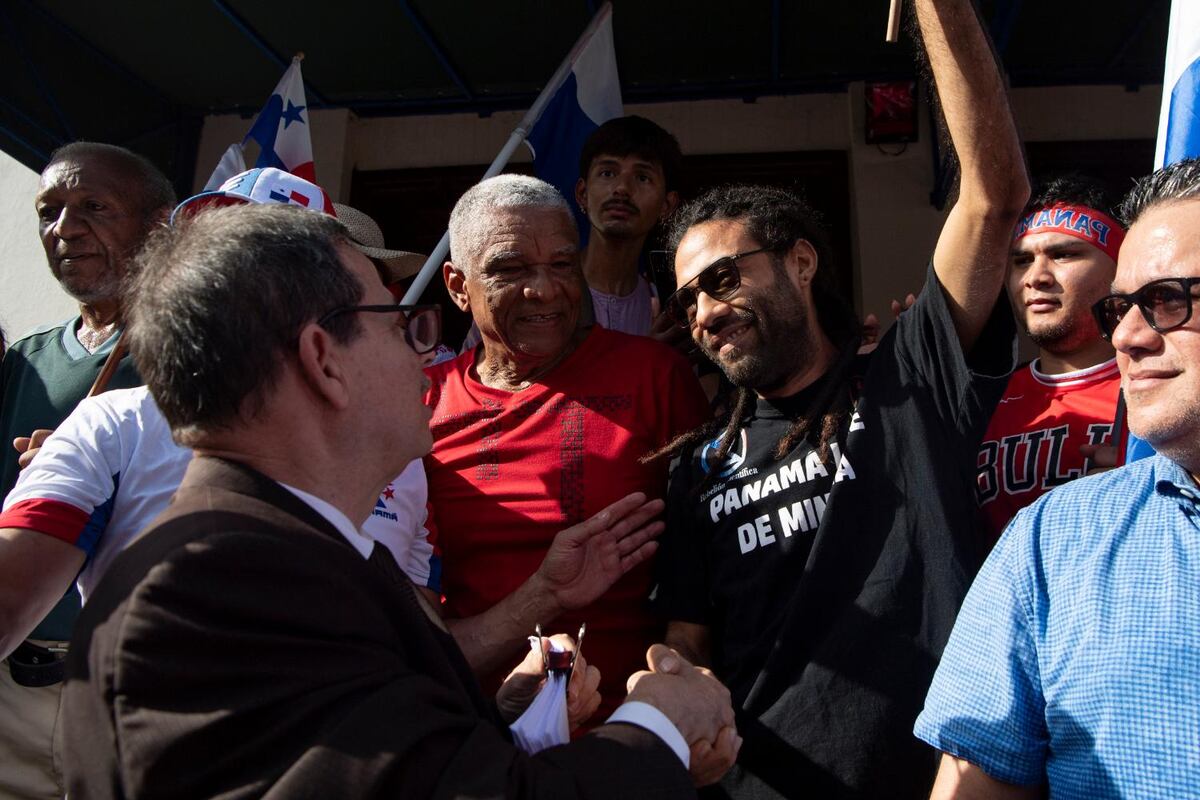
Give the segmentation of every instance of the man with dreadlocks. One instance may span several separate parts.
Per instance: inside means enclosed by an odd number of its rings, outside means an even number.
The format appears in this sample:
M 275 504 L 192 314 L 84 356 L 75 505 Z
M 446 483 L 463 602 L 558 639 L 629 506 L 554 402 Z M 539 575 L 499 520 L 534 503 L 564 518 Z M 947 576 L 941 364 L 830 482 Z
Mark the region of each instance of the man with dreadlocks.
M 671 443 L 679 453 L 668 497 L 667 529 L 660 548 L 655 604 L 670 622 L 666 641 L 695 663 L 709 664 L 731 690 L 744 746 L 720 790 L 731 797 L 908 798 L 929 796 L 937 755 L 910 733 L 961 600 L 982 558 L 981 535 L 972 479 L 979 441 L 1013 364 L 1014 321 L 1000 298 L 1012 232 L 1030 189 L 1003 81 L 969 0 L 918 0 L 915 10 L 951 137 L 961 163 L 961 189 L 934 251 L 925 289 L 869 356 L 858 357 L 860 325 L 848 305 L 833 292 L 830 253 L 811 209 L 792 193 L 768 187 L 736 186 L 713 190 L 682 209 L 671 234 L 678 286 L 667 307 L 738 389 L 728 416 Z

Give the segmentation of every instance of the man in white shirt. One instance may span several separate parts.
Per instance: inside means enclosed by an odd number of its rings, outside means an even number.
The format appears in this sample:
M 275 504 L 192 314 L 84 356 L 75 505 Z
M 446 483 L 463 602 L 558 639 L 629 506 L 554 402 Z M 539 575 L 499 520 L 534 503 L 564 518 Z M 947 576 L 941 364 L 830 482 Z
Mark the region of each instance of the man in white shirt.
M 166 505 L 182 477 L 192 452 L 173 443 L 168 426 L 144 386 L 85 399 L 48 438 L 39 437 L 25 458 L 32 458 L 6 497 L 0 517 L 0 656 L 10 654 L 75 582 L 84 598 L 117 552 L 129 544 Z M 387 545 L 407 573 L 432 601 L 440 594 L 440 564 L 424 526 L 428 494 L 421 465 L 410 465 L 380 495 L 372 515 L 364 523 L 364 534 Z M 335 211 L 319 186 L 278 169 L 251 169 L 227 181 L 220 189 L 184 200 L 170 217 L 174 223 L 212 204 L 289 203 L 330 214 Z M 371 257 L 391 252 L 367 247 L 355 240 L 354 246 Z
M 40 560 L 23 595 L 23 602 L 54 602 L 74 579 L 84 602 L 111 562 L 167 505 L 182 478 L 193 453 L 172 440 L 168 426 L 146 386 L 118 390 L 85 399 L 43 444 L 33 462 L 21 473 L 0 514 L 0 529 L 16 528 L 51 537 L 74 546 L 58 558 Z M 428 489 L 421 462 L 413 461 L 382 492 L 361 530 L 369 539 L 383 543 L 415 585 L 428 589 L 432 600 L 439 591 L 439 563 L 424 528 Z

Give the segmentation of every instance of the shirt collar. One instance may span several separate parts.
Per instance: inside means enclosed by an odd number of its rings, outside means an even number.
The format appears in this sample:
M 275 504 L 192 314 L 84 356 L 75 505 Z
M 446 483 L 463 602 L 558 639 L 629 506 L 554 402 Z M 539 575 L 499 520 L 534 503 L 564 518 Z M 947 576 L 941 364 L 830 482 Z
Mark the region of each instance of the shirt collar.
M 329 522 L 364 559 L 369 558 L 375 542 L 362 534 L 346 515 L 325 500 L 296 488 L 280 482 L 280 485 L 305 503 Z
M 1160 493 L 1185 500 L 1193 504 L 1200 505 L 1200 489 L 1187 470 L 1159 453 L 1153 456 L 1155 462 L 1155 480 L 1156 488 Z
M 62 346 L 72 360 L 76 361 L 96 355 L 103 355 L 112 351 L 123 330 L 119 326 L 110 337 L 93 352 L 89 352 L 78 340 L 76 331 L 82 323 L 81 315 L 76 317 L 64 324 L 61 338 Z

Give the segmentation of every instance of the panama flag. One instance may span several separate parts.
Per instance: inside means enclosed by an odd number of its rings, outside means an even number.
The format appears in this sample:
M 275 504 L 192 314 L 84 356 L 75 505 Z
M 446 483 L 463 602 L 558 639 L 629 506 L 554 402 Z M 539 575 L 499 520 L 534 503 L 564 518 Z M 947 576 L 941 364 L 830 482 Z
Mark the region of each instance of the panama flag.
M 295 56 L 242 143 L 255 140 L 261 148 L 255 167 L 261 168 L 272 167 L 288 172 L 315 183 L 315 176 L 306 100 L 299 57 Z
M 305 93 L 300 64 L 302 57 L 296 56 L 286 71 L 241 144 L 235 143 L 228 148 L 206 183 L 203 191 L 214 191 L 231 178 L 246 171 L 242 147 L 251 140 L 259 144 L 260 152 L 255 164 L 256 168 L 276 168 L 315 183 L 315 175 Z
M 1171 6 L 1161 109 L 1156 152 L 1156 169 L 1189 157 L 1200 156 L 1200 4 L 1193 0 L 1173 0 Z
M 586 139 L 603 123 L 623 114 L 613 40 L 610 3 L 604 2 L 483 175 L 482 180 L 498 175 L 507 165 L 514 152 L 524 143 L 533 154 L 536 174 L 559 190 L 574 210 L 574 188 L 579 176 L 579 158 Z M 403 303 L 416 304 L 431 280 L 438 275 L 449 252 L 449 235 L 446 231 L 404 295 Z M 575 214 L 583 245 L 589 229 L 586 218 L 576 209 Z
M 1193 0 L 1173 0 L 1171 5 L 1162 97 L 1154 167 L 1158 169 L 1186 158 L 1200 156 L 1200 4 Z M 1126 463 L 1153 455 L 1155 451 L 1148 443 L 1130 433 L 1126 450 Z
M 621 94 L 612 31 L 611 5 L 605 3 L 571 53 L 542 93 L 548 101 L 526 138 L 526 143 L 533 155 L 537 176 L 557 187 L 574 209 L 574 187 L 579 176 L 579 158 L 586 139 L 603 123 L 623 114 Z M 581 231 L 587 231 L 586 221 L 576 211 Z

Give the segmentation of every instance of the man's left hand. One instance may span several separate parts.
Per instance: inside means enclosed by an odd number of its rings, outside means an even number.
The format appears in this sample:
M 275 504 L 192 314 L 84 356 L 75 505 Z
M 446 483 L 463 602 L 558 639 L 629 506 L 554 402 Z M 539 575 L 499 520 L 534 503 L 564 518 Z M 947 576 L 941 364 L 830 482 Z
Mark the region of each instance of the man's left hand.
M 635 492 L 614 503 L 587 520 L 558 533 L 535 575 L 563 610 L 582 608 L 602 596 L 620 577 L 652 555 L 657 547 L 656 538 L 665 527 L 661 521 L 651 521 L 665 509 L 662 499 L 647 500 L 645 493 Z
M 523 713 L 543 686 L 546 676 L 543 653 L 531 647 L 524 660 L 507 676 L 497 693 L 496 700 L 502 719 L 511 724 Z M 569 728 L 573 730 L 589 718 L 599 706 L 601 697 L 598 691 L 600 672 L 596 667 L 588 665 L 581 653 L 576 659 L 568 685 L 567 706 Z M 565 634 L 558 634 L 542 640 L 543 650 L 548 649 L 551 639 L 571 652 L 576 649 L 573 640 Z

